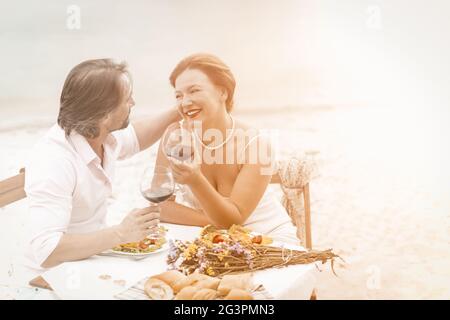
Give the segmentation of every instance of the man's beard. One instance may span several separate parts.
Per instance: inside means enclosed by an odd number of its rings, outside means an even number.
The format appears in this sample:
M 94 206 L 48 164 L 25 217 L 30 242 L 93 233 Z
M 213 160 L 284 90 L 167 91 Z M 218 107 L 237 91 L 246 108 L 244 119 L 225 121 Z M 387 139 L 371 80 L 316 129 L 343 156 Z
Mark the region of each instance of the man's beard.
M 121 130 L 127 128 L 129 124 L 129 117 L 127 117 L 122 123 L 121 125 L 117 127 L 113 127 L 112 129 L 109 129 L 109 132 L 113 132 L 117 130 Z
M 124 121 L 122 124 L 122 125 L 120 129 L 124 129 L 128 127 L 129 123 L 129 115 Z

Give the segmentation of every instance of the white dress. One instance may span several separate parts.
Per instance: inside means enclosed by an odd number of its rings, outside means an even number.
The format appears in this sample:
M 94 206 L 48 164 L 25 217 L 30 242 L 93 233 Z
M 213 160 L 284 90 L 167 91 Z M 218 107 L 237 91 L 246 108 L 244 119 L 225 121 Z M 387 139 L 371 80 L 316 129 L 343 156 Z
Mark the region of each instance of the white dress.
M 260 201 L 255 209 L 243 225 L 253 231 L 267 235 L 271 237 L 276 241 L 292 244 L 299 245 L 300 241 L 296 235 L 296 228 L 293 224 L 287 212 L 275 195 L 273 191 L 268 187 L 262 197 Z M 176 193 L 176 201 L 188 207 L 195 209 L 201 209 L 201 206 L 187 185 L 180 185 L 179 189 Z M 244 151 L 254 139 L 251 139 L 245 147 L 243 151 Z

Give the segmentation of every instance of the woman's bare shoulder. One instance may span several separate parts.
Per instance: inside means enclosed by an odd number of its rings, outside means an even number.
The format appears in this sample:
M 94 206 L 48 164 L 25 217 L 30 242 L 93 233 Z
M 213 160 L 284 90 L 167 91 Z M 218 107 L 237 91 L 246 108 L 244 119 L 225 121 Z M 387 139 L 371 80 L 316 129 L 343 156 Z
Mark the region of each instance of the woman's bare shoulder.
M 257 130 L 255 128 L 246 122 L 243 121 L 239 119 L 235 118 L 235 127 L 236 129 L 247 130 L 253 129 Z

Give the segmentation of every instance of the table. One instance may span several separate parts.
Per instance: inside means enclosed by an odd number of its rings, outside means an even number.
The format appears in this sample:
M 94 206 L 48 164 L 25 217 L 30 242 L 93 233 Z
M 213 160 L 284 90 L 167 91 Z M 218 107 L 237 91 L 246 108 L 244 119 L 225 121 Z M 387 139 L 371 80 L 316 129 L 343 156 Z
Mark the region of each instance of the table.
M 55 298 L 68 299 L 114 299 L 114 296 L 126 290 L 144 278 L 167 270 L 166 257 L 168 251 L 153 254 L 142 260 L 133 260 L 121 257 L 114 257 L 96 256 L 80 261 L 64 263 L 42 274 L 42 278 L 50 285 L 54 291 L 45 298 L 51 299 Z M 262 284 L 275 299 L 309 299 L 316 283 L 316 276 L 317 268 L 313 263 L 306 265 L 297 265 L 280 268 L 274 268 L 253 272 L 254 283 Z M 201 229 L 200 227 L 187 226 L 168 224 L 163 224 L 169 230 L 166 236 L 170 239 L 191 240 L 198 236 Z M 109 275 L 110 279 L 101 279 L 100 275 Z M 301 250 L 302 246 L 297 248 Z

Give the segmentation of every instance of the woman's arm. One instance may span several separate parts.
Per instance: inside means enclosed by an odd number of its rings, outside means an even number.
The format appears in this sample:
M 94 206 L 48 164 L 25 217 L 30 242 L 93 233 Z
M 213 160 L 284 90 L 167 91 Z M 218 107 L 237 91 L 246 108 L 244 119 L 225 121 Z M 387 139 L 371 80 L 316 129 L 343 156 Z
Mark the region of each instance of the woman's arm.
M 216 225 L 224 228 L 228 228 L 234 224 L 243 224 L 255 209 L 262 197 L 270 181 L 271 176 L 265 175 L 261 175 L 260 170 L 260 166 L 256 164 L 246 164 L 241 169 L 234 184 L 229 198 L 222 196 L 209 182 L 202 174 L 195 181 L 190 184 L 190 188 L 202 207 L 206 216 Z
M 176 201 L 166 201 L 160 204 L 161 213 L 160 211 L 160 218 L 161 222 L 171 223 L 175 224 L 197 226 L 203 227 L 209 224 L 214 224 L 211 220 L 200 211 L 196 210 L 175 202 Z
M 159 205 L 161 210 L 160 214 L 160 218 L 161 222 L 185 225 L 204 226 L 212 223 L 202 212 L 188 207 L 175 202 L 176 201 L 164 201 Z M 170 167 L 170 164 L 166 157 L 162 151 L 162 144 L 160 140 L 155 166 L 156 165 Z
M 251 163 L 248 161 L 243 165 L 236 179 L 229 197 L 222 196 L 209 182 L 201 172 L 199 165 L 183 163 L 171 159 L 170 162 L 175 179 L 180 183 L 188 185 L 202 207 L 204 214 L 216 225 L 220 227 L 227 228 L 234 224 L 243 224 L 255 209 L 262 197 L 271 179 L 271 173 L 272 161 L 270 145 L 267 143 L 262 145 L 267 147 L 266 153 L 270 155 L 268 164 L 258 159 L 257 163 Z M 246 159 L 253 159 L 247 156 Z

